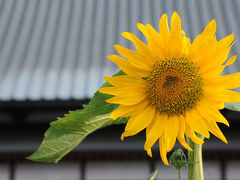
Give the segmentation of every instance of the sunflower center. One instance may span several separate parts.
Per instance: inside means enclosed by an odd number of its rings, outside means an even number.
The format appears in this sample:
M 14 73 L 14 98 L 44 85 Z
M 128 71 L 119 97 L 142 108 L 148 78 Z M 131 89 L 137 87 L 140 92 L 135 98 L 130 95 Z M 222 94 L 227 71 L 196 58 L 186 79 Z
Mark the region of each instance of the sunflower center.
M 169 91 L 170 91 L 174 90 L 179 83 L 180 79 L 176 76 L 167 76 L 165 81 L 163 85 L 163 88 Z
M 147 96 L 150 103 L 158 109 L 161 114 L 176 115 L 184 114 L 188 110 L 193 108 L 200 99 L 202 95 L 202 87 L 203 83 L 197 67 L 191 62 L 187 58 L 183 57 L 184 58 L 173 58 L 161 61 L 162 62 L 156 62 L 153 69 L 148 77 L 144 78 L 147 82 L 147 87 L 146 85 L 147 92 Z

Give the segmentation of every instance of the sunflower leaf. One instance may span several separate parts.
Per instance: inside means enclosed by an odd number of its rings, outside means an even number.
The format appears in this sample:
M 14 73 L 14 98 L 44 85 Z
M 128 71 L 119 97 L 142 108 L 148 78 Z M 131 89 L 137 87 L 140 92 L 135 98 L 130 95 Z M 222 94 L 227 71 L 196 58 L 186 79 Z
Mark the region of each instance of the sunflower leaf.
M 146 180 L 155 180 L 158 172 L 156 169 L 155 171 L 148 176 Z
M 74 148 L 86 137 L 91 133 L 103 127 L 115 124 L 119 124 L 126 123 L 127 118 L 120 118 L 116 120 L 110 119 L 110 113 L 120 105 L 106 103 L 105 100 L 113 96 L 104 94 L 97 91 L 92 99 L 88 105 L 84 105 L 82 110 L 71 111 L 63 117 L 59 118 L 55 121 L 51 123 L 49 129 L 45 132 L 43 140 L 38 150 L 30 156 L 26 158 L 33 161 L 42 162 L 57 162 Z M 103 87 L 112 86 L 108 83 L 104 83 Z M 121 71 L 114 75 L 121 75 L 124 73 Z
M 240 111 L 240 103 L 225 103 L 225 108 L 233 111 Z

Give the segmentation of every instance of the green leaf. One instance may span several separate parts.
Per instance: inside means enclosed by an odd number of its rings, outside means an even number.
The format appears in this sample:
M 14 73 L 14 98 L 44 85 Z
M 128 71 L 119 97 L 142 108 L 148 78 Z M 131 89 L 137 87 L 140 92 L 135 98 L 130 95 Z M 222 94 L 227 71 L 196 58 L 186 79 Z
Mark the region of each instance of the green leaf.
M 225 108 L 233 111 L 240 111 L 240 103 L 225 103 Z
M 158 172 L 158 170 L 156 170 L 148 176 L 146 180 L 155 180 Z
M 103 94 L 97 91 L 91 101 L 88 105 L 83 105 L 84 109 L 74 111 L 70 111 L 70 113 L 65 115 L 63 118 L 59 118 L 55 121 L 51 123 L 49 129 L 45 132 L 43 140 L 38 150 L 30 156 L 26 158 L 33 161 L 44 162 L 53 162 L 57 163 L 60 159 L 68 153 L 74 148 L 87 136 L 91 133 L 103 127 L 115 124 L 127 123 L 126 122 L 128 118 L 120 118 L 116 120 L 110 119 L 110 115 L 112 111 L 116 109 L 120 105 L 106 103 L 105 100 L 113 96 L 107 94 Z M 115 75 L 123 75 L 124 73 L 120 71 L 120 72 Z M 104 87 L 112 85 L 104 83 Z

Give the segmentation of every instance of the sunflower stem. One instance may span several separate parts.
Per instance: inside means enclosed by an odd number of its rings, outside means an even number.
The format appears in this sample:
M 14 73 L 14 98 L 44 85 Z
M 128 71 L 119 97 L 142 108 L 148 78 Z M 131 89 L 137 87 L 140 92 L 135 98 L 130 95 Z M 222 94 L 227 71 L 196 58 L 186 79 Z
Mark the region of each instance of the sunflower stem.
M 181 180 L 181 169 L 176 170 L 178 171 L 178 176 L 179 180 Z
M 191 139 L 187 137 L 187 140 L 189 145 L 192 149 L 194 151 L 188 151 L 188 163 L 189 161 L 188 170 L 188 180 L 204 180 L 203 170 L 202 155 L 202 145 L 199 144 L 195 144 Z M 197 136 L 202 138 L 203 140 L 203 136 L 198 134 L 197 135 Z

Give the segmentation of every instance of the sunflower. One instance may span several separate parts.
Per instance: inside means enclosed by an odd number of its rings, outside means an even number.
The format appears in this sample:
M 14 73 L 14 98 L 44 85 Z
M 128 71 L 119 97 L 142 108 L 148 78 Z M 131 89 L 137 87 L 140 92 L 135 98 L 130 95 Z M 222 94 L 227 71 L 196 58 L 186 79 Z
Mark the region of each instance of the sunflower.
M 177 139 L 185 148 L 191 151 L 191 149 L 187 143 L 185 137 L 189 137 L 194 143 L 201 144 L 205 142 L 195 134 L 198 133 L 209 139 L 210 132 L 217 137 L 226 143 L 228 142 L 216 123 L 219 122 L 229 126 L 228 121 L 220 114 L 219 109 L 223 109 L 225 102 L 240 102 L 240 94 L 232 90 L 240 86 L 240 73 L 237 73 L 223 76 L 221 74 L 225 67 L 234 63 L 236 56 L 232 56 L 229 60 L 225 61 L 234 42 L 234 33 L 218 41 L 215 36 L 216 28 L 216 23 L 214 19 L 208 24 L 203 32 L 191 43 L 189 39 L 181 28 L 181 20 L 178 14 L 174 12 L 171 19 L 171 28 L 169 31 L 167 16 L 165 13 L 160 19 L 158 32 L 149 24 L 145 25 L 138 23 L 136 27 L 147 37 L 148 45 L 141 41 L 134 35 L 128 32 L 123 32 L 122 35 L 127 39 L 132 41 L 136 48 L 136 51 L 128 49 L 119 45 L 114 46 L 117 51 L 122 57 L 115 55 L 108 56 L 109 59 L 119 66 L 125 74 L 120 76 L 110 77 L 105 76 L 105 80 L 113 86 L 100 88 L 99 92 L 114 95 L 114 97 L 106 100 L 108 103 L 121 104 L 110 116 L 114 120 L 120 117 L 130 117 L 126 125 L 125 130 L 121 136 L 122 141 L 125 137 L 135 135 L 146 128 L 146 141 L 144 147 L 150 157 L 152 155 L 151 148 L 158 139 L 159 142 L 160 155 L 164 164 L 168 165 L 167 152 L 171 151 Z

